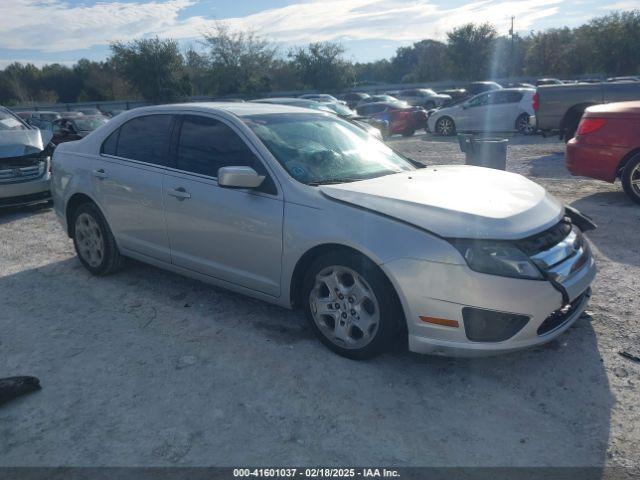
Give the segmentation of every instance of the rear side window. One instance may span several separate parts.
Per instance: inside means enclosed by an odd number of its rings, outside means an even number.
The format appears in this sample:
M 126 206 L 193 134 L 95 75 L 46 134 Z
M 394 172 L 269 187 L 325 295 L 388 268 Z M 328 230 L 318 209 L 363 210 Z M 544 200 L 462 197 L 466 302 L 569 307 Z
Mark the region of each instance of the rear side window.
M 167 165 L 166 149 L 170 134 L 173 115 L 160 114 L 137 117 L 127 122 L 109 136 L 102 145 L 102 153 L 152 164 L 161 165 Z
M 212 118 L 200 116 L 187 115 L 183 118 L 177 150 L 176 167 L 181 170 L 217 178 L 219 168 L 227 166 L 250 166 L 260 173 L 264 173 L 264 167 L 242 139 L 227 125 Z
M 117 146 L 120 129 L 116 129 L 102 144 L 101 153 L 103 154 L 116 156 L 117 152 Z

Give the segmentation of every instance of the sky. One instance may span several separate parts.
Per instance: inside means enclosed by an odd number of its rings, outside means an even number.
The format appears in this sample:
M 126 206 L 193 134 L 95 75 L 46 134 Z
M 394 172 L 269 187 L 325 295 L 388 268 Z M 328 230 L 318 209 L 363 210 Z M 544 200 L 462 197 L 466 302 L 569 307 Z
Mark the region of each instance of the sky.
M 157 36 L 177 39 L 183 48 L 199 47 L 198 37 L 213 28 L 218 21 L 234 29 L 253 32 L 275 43 L 285 52 L 292 47 L 318 41 L 338 41 L 346 48 L 348 58 L 361 62 L 391 57 L 397 48 L 427 38 L 444 40 L 447 32 L 456 26 L 470 22 L 492 22 L 501 34 L 507 34 L 511 16 L 515 16 L 515 30 L 522 34 L 551 27 L 576 26 L 613 10 L 640 9 L 640 0 L 479 0 L 475 1 L 451 0 L 0 0 L 0 69 L 14 61 L 31 62 L 39 66 L 48 63 L 72 64 L 80 58 L 102 60 L 108 56 L 110 42 Z

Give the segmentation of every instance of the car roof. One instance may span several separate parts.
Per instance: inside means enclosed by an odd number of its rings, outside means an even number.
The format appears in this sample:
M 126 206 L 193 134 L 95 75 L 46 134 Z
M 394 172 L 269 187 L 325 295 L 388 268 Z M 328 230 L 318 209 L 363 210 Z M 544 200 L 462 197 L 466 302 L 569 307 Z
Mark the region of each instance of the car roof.
M 311 111 L 310 109 L 294 106 L 279 104 L 256 102 L 234 103 L 236 102 L 196 102 L 192 103 L 172 104 L 146 107 L 140 107 L 135 109 L 136 114 L 141 113 L 152 113 L 156 111 L 174 111 L 194 110 L 206 112 L 226 112 L 240 117 L 253 115 L 272 114 L 301 113 Z M 323 113 L 319 109 L 312 112 Z

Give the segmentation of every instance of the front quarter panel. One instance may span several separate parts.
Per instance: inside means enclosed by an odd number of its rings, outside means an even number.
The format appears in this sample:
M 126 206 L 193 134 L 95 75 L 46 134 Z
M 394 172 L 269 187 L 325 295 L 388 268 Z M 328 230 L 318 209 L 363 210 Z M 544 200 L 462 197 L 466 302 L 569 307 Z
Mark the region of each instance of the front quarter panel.
M 290 305 L 292 299 L 288 296 L 291 289 L 291 281 L 296 265 L 306 252 L 321 245 L 340 245 L 354 249 L 365 255 L 384 270 L 383 265 L 393 260 L 402 258 L 417 259 L 439 263 L 464 264 L 462 257 L 448 242 L 435 235 L 415 227 L 377 213 L 329 199 L 319 192 L 314 192 L 316 199 L 312 205 L 287 202 L 285 208 L 283 259 L 283 304 Z

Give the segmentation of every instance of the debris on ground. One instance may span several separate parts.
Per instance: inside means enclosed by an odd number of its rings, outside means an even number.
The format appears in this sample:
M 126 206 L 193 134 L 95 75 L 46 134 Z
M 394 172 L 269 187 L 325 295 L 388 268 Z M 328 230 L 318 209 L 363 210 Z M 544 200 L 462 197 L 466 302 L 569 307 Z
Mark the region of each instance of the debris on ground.
M 1 405 L 19 396 L 27 394 L 41 389 L 40 383 L 38 378 L 31 376 L 15 376 L 17 377 L 0 378 L 0 405 Z

